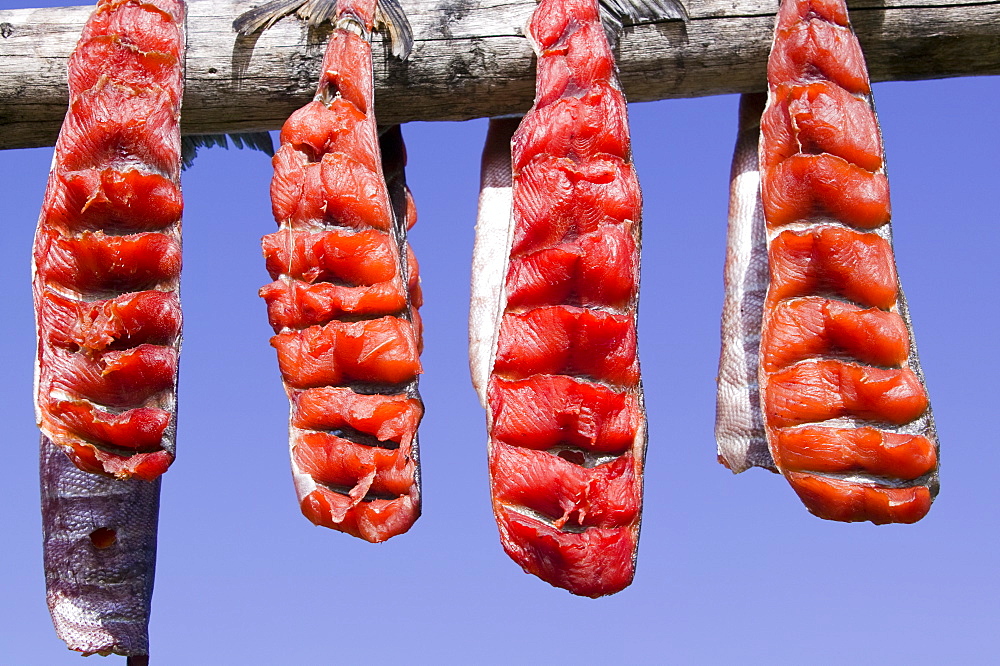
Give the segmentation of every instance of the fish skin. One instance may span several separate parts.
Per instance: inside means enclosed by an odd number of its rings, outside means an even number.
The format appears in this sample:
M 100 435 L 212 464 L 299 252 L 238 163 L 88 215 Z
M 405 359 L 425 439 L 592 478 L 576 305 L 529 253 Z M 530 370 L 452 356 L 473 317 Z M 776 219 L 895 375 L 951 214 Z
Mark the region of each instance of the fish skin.
M 535 104 L 511 136 L 509 123 L 492 122 L 484 156 L 470 318 L 470 361 L 474 384 L 487 410 L 492 501 L 504 550 L 526 571 L 574 594 L 595 597 L 620 592 L 633 578 L 640 517 L 645 424 L 636 347 L 636 313 L 641 196 L 632 166 L 624 96 L 618 87 L 612 55 L 599 19 L 596 1 L 541 1 L 526 30 L 539 58 Z M 511 153 L 497 143 L 510 137 Z
M 264 12 L 252 11 L 235 22 L 244 28 L 264 27 L 294 10 L 313 24 L 330 18 L 334 27 L 326 48 L 315 99 L 291 115 L 281 130 L 281 146 L 273 157 L 272 210 L 280 229 L 262 240 L 266 264 L 273 281 L 259 292 L 266 302 L 281 374 L 291 406 L 289 444 L 293 478 L 302 512 L 311 522 L 377 543 L 407 531 L 420 514 L 420 480 L 416 430 L 423 412 L 417 391 L 421 330 L 418 308 L 422 299 L 416 260 L 406 241 L 406 231 L 417 219 L 405 176 L 406 153 L 399 126 L 387 128 L 380 140 L 376 130 L 370 37 L 376 20 L 400 21 L 389 29 L 399 39 L 408 28 L 400 11 L 369 0 L 340 0 L 336 3 L 275 2 Z
M 757 350 L 756 381 L 746 373 L 725 398 L 720 384 L 718 423 L 757 445 L 765 434 L 771 463 L 753 461 L 719 437 L 720 449 L 733 472 L 757 464 L 782 473 L 811 513 L 829 520 L 912 523 L 925 516 L 938 489 L 936 434 L 906 306 L 896 272 L 891 243 L 890 211 L 881 140 L 861 51 L 848 22 L 846 6 L 838 0 L 785 0 L 779 10 L 768 71 L 769 99 L 762 118 L 759 154 L 761 193 L 743 190 L 738 206 L 758 197 L 765 213 L 755 219 L 755 248 L 767 247 L 767 261 L 749 279 L 768 288 L 763 302 L 738 293 L 727 272 L 727 306 L 741 307 L 760 320 L 759 328 L 741 329 L 724 325 L 723 362 L 728 348 Z M 749 427 L 724 409 L 734 403 L 764 418 Z M 746 248 L 750 234 L 745 231 L 734 240 Z
M 499 318 L 505 281 L 509 280 L 507 265 L 514 226 L 511 222 L 512 206 L 511 140 L 520 123 L 519 117 L 490 119 L 481 160 L 481 177 L 472 265 L 469 328 L 469 354 L 472 382 L 482 406 L 487 407 L 487 383 L 492 368 L 498 330 L 496 323 Z
M 43 550 L 47 602 L 57 633 L 71 649 L 90 654 L 140 656 L 149 654 L 148 627 L 154 578 L 160 481 L 122 480 L 82 471 L 75 466 L 60 449 L 43 436 L 40 450 Z M 113 538 L 106 530 L 114 530 Z
M 738 133 L 731 170 L 726 259 L 724 273 L 724 298 L 722 316 L 720 361 L 717 379 L 717 403 L 715 429 L 719 462 L 736 474 L 754 466 L 776 471 L 765 436 L 758 384 L 760 353 L 760 333 L 764 301 L 768 286 L 768 265 L 760 187 L 758 144 L 760 120 L 767 98 L 763 93 L 743 94 L 740 100 Z

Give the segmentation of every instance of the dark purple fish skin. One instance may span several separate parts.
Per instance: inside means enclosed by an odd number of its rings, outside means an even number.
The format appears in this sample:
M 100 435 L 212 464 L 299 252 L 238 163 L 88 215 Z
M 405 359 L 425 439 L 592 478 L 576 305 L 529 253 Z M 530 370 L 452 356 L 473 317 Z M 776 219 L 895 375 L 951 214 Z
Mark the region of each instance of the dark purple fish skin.
M 60 449 L 43 436 L 40 451 L 40 470 L 44 560 L 47 602 L 57 633 L 70 649 L 88 654 L 116 654 L 130 656 L 129 664 L 143 664 L 148 653 L 148 626 L 154 577 L 160 481 L 120 480 L 79 470 Z

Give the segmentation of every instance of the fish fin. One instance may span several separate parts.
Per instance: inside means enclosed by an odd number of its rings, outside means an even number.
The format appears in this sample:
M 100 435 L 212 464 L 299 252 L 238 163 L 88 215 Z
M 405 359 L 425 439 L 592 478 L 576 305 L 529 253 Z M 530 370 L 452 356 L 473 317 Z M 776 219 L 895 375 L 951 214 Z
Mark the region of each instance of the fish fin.
M 690 18 L 681 0 L 599 0 L 601 20 L 609 41 L 613 46 L 626 26 L 635 25 L 642 21 L 669 20 L 680 20 L 685 22 Z
M 412 28 L 398 0 L 377 0 L 376 25 L 384 27 L 389 36 L 392 47 L 392 54 L 401 60 L 405 60 L 411 52 L 414 44 Z
M 269 28 L 282 18 L 294 13 L 302 20 L 306 22 L 310 29 L 315 28 L 326 21 L 333 21 L 336 16 L 336 0 L 273 0 L 239 16 L 233 23 L 234 30 L 243 35 L 248 35 L 261 30 L 265 30 Z
M 182 137 L 181 153 L 183 166 L 185 170 L 192 166 L 199 148 L 208 148 L 216 146 L 228 149 L 230 139 L 237 149 L 245 148 L 262 152 L 270 156 L 274 155 L 273 141 L 269 132 L 246 132 L 244 133 L 214 134 L 186 135 Z
M 336 0 L 309 0 L 302 4 L 295 13 L 299 18 L 306 22 L 309 28 L 316 28 L 325 21 L 333 22 L 336 18 L 337 12 L 337 4 Z
M 336 0 L 272 0 L 258 7 L 247 11 L 233 21 L 233 29 L 243 36 L 267 29 L 283 18 L 294 13 L 311 28 L 317 27 L 325 21 L 334 21 L 336 14 Z M 376 25 L 384 27 L 389 35 L 392 48 L 392 55 L 405 60 L 413 49 L 413 35 L 411 26 L 397 0 L 377 0 Z M 644 2 L 666 2 L 674 0 L 636 0 Z M 612 0 L 618 2 L 624 0 Z
M 241 35 L 248 35 L 269 28 L 281 19 L 299 9 L 299 8 L 309 0 L 273 0 L 242 14 L 234 20 L 232 25 L 234 30 Z

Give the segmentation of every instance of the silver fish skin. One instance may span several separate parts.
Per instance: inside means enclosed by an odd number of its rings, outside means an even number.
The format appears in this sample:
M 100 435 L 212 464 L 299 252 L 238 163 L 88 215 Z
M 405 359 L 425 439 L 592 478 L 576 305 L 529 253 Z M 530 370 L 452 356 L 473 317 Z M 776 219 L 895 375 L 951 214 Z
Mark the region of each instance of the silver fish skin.
M 486 386 L 493 364 L 497 324 L 506 301 L 503 290 L 513 232 L 512 215 L 512 203 L 511 139 L 520 122 L 520 116 L 491 118 L 481 160 L 481 179 L 472 267 L 469 331 L 470 348 L 469 352 L 472 380 L 482 405 L 486 407 Z
M 148 627 L 154 578 L 160 481 L 120 480 L 79 470 L 60 449 L 43 436 L 40 449 L 40 466 L 43 551 L 47 602 L 57 634 L 69 648 L 85 654 L 118 654 L 130 657 L 129 664 L 140 664 L 149 652 Z
M 723 302 L 720 361 L 717 382 L 717 405 L 715 431 L 720 462 L 736 474 L 756 465 L 776 471 L 767 443 L 761 410 L 758 378 L 760 341 L 764 301 L 769 283 L 767 248 L 761 197 L 758 149 L 761 114 L 768 97 L 763 92 L 741 95 L 738 133 L 731 170 L 726 259 L 724 273 L 725 293 Z

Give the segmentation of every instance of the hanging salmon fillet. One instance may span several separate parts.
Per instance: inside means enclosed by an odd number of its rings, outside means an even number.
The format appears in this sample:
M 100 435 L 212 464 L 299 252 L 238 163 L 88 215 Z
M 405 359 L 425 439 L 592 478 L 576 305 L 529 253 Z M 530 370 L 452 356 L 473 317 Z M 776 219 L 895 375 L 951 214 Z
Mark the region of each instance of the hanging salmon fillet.
M 769 96 L 761 118 L 759 98 L 745 98 L 741 132 L 734 161 L 717 425 L 720 459 L 736 473 L 756 464 L 782 472 L 811 513 L 830 520 L 912 523 L 925 516 L 938 489 L 936 435 L 904 298 L 899 287 L 892 250 L 888 191 L 881 139 L 863 57 L 843 3 L 837 0 L 785 0 L 779 11 L 768 69 Z M 755 118 L 760 118 L 759 159 L 754 160 Z
M 184 3 L 174 0 L 102 0 L 88 21 L 69 61 L 69 109 L 59 135 L 35 241 L 33 264 L 39 354 L 36 369 L 36 410 L 41 430 L 41 487 L 47 600 L 58 635 L 73 649 L 88 654 L 124 654 L 135 664 L 143 663 L 148 653 L 148 623 L 154 573 L 160 476 L 174 457 L 176 373 L 181 321 L 178 297 L 180 262 L 180 146 L 179 117 L 183 81 Z
M 525 31 L 538 57 L 535 105 L 518 125 L 516 119 L 493 119 L 484 151 L 470 318 L 470 363 L 474 383 L 487 412 L 490 475 L 494 510 L 504 549 L 525 571 L 578 595 L 596 597 L 620 591 L 632 581 L 639 528 L 645 425 L 636 343 L 641 195 L 632 162 L 625 100 L 617 80 L 614 59 L 594 0 L 541 0 Z M 655 7 L 662 17 L 673 8 Z
M 393 0 L 338 0 L 331 18 L 326 7 L 302 6 L 302 2 L 272 3 L 242 16 L 234 25 L 240 32 L 253 32 L 298 9 L 315 25 L 330 17 L 333 23 L 315 99 L 290 117 L 282 129 L 271 190 L 273 212 L 280 230 L 263 239 L 264 255 L 273 282 L 262 288 L 284 385 L 291 403 L 290 446 L 293 475 L 302 511 L 312 522 L 377 543 L 408 530 L 420 513 L 420 501 L 416 431 L 423 412 L 416 385 L 420 366 L 419 290 L 415 261 L 406 243 L 406 226 L 416 218 L 403 173 L 405 154 L 398 126 L 387 131 L 380 144 L 374 114 L 371 36 L 377 19 L 386 23 L 402 56 L 409 52 L 410 30 L 404 16 Z

